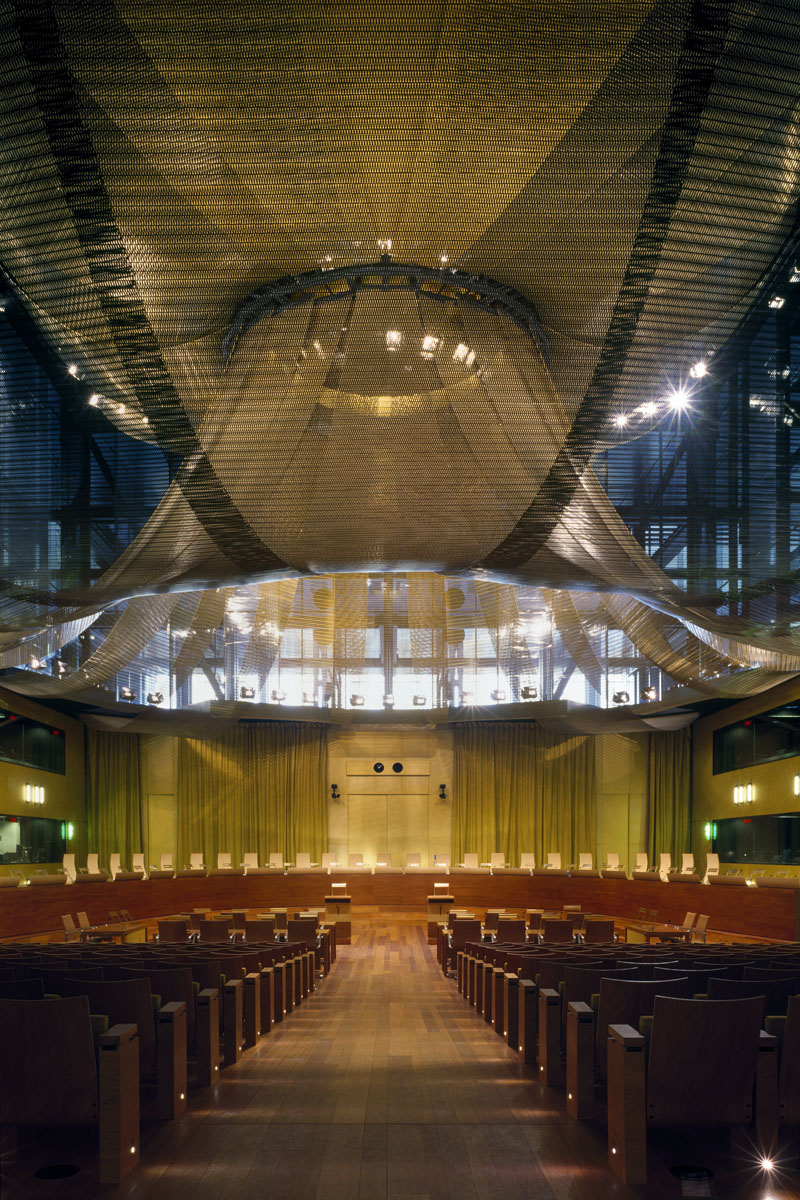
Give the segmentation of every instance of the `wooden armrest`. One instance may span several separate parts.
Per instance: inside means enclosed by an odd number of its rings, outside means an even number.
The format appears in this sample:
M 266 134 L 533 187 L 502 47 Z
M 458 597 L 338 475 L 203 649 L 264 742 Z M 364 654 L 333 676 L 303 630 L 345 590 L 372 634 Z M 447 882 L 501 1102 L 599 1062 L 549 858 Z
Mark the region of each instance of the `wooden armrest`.
M 591 1006 L 581 1001 L 570 1001 L 568 1004 L 568 1010 L 580 1016 L 584 1016 L 587 1015 L 592 1016 L 594 1011 Z
M 624 1046 L 644 1046 L 645 1038 L 630 1025 L 624 1024 L 622 1025 L 609 1025 L 608 1030 L 608 1038 Z

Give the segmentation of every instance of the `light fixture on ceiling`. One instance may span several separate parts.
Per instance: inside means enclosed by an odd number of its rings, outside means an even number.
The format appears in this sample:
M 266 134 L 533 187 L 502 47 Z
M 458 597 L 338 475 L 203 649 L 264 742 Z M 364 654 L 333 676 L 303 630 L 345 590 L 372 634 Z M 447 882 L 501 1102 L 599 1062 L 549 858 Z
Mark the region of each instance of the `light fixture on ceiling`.
M 532 685 L 528 685 L 521 687 L 520 691 L 521 699 L 529 701 L 536 700 L 538 696 L 538 690 L 536 686 Z
M 351 707 L 364 707 L 365 703 L 364 695 L 360 693 L 353 693 L 350 698 Z
M 67 370 L 69 375 L 74 378 L 79 378 L 79 371 L 77 365 L 73 364 L 69 364 Z
M 418 707 L 424 707 L 427 703 L 427 697 L 421 694 L 417 694 L 413 696 L 413 706 Z
M 101 398 L 99 394 L 95 393 L 92 393 L 88 400 L 89 405 L 94 407 L 98 406 Z
M 463 343 L 459 343 L 456 347 L 453 354 L 453 361 L 461 363 L 465 362 L 470 352 L 469 347 Z
M 253 700 L 255 697 L 255 688 L 250 686 L 242 685 L 240 687 L 240 699 L 245 700 Z
M 446 266 L 449 260 L 448 254 L 442 254 L 439 259 L 441 266 Z
M 643 689 L 642 694 L 643 699 L 650 701 L 657 700 L 657 690 L 653 685 L 648 685 Z
M 691 367 L 689 371 L 689 376 L 695 379 L 700 379 L 706 376 L 708 372 L 708 366 L 704 359 L 698 359 Z
M 386 709 L 393 709 L 395 702 L 393 695 L 388 693 L 383 696 L 383 707 Z
M 423 339 L 421 352 L 423 357 L 428 358 L 432 358 L 440 347 L 441 343 L 441 339 L 433 335 L 425 335 Z
M 286 695 L 285 691 L 278 689 L 273 689 L 271 693 L 271 697 L 272 701 L 279 704 L 283 703 L 286 699 Z
M 403 340 L 403 335 L 401 331 L 397 330 L 387 330 L 385 335 L 386 347 L 388 351 L 396 351 L 401 347 Z
M 154 692 L 149 692 L 147 695 L 147 703 L 153 705 L 161 705 L 164 701 L 164 695 L 159 691 Z
M 303 705 L 314 706 L 315 700 L 313 692 L 304 691 L 302 697 L 302 701 Z
M 640 404 L 638 411 L 644 416 L 652 417 L 658 412 L 658 405 L 653 401 L 648 401 Z
M 46 669 L 47 665 L 45 660 L 34 657 L 30 661 L 29 666 L 31 670 L 38 671 Z
M 777 294 L 768 299 L 768 307 L 772 309 L 778 310 L 782 308 L 785 302 L 785 298 Z
M 462 697 L 461 697 L 463 705 L 472 705 L 474 702 L 474 692 L 468 690 L 462 691 Z
M 67 673 L 68 667 L 66 663 L 61 660 L 55 660 L 54 666 L 58 675 L 63 675 Z
M 391 254 L 392 248 L 392 239 L 378 239 L 378 250 L 383 254 Z
M 506 699 L 506 693 L 504 689 L 499 688 L 492 691 L 491 696 L 492 700 L 497 703 L 503 703 Z
M 627 415 L 623 413 L 618 413 L 614 418 L 614 422 L 615 426 L 622 428 L 628 424 L 629 419 Z
M 137 692 L 131 688 L 124 685 L 120 690 L 120 696 L 123 701 L 135 701 L 137 698 Z
M 613 703 L 619 705 L 624 705 L 630 703 L 630 697 L 628 691 L 620 690 L 613 693 L 612 700 Z

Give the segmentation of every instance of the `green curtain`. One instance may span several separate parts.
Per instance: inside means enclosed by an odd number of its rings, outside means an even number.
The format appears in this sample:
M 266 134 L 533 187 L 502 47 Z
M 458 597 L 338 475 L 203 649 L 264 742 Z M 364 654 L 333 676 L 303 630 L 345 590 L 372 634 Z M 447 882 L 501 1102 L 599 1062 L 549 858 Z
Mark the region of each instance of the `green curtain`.
M 579 852 L 595 852 L 596 839 L 596 787 L 594 738 L 587 736 L 562 737 L 542 730 L 532 723 L 518 722 L 454 724 L 453 861 L 463 861 L 464 852 L 478 852 L 480 862 L 489 861 L 490 853 L 501 850 L 511 865 L 518 865 L 521 852 L 534 852 L 537 864 L 544 862 L 548 851 L 561 851 L 563 864 L 575 863 Z
M 234 865 L 241 863 L 244 852 L 257 852 L 262 863 L 270 853 L 281 852 L 288 861 L 294 861 L 297 851 L 308 851 L 316 863 L 327 846 L 327 727 L 303 722 L 268 722 L 243 725 L 215 740 L 180 739 L 178 755 L 177 801 L 178 853 L 180 864 L 188 863 L 190 852 L 203 852 L 206 864 L 216 865 L 217 852 L 231 852 Z
M 135 734 L 109 732 L 87 729 L 87 821 L 88 851 L 100 853 L 100 864 L 108 870 L 110 853 L 119 852 L 123 866 L 130 870 L 132 863 L 132 855 L 143 851 L 142 812 L 140 777 L 140 736 Z
M 650 865 L 658 866 L 660 853 L 667 852 L 671 853 L 673 866 L 680 866 L 680 855 L 690 849 L 691 791 L 691 736 L 689 728 L 670 732 L 654 732 L 648 736 L 648 850 Z

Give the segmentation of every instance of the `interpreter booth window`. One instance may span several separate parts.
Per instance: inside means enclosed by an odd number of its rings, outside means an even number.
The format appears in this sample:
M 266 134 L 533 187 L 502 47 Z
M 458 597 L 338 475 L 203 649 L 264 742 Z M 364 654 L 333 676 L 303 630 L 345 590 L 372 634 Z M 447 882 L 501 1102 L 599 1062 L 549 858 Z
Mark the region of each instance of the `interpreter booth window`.
M 65 736 L 62 730 L 0 708 L 0 759 L 59 774 L 65 774 Z
M 715 731 L 713 737 L 713 773 L 717 774 L 748 767 L 800 754 L 800 703 L 794 702 Z
M 721 863 L 750 863 L 776 866 L 800 864 L 800 813 L 782 814 L 720 819 L 715 822 L 716 834 L 712 842 L 713 850 L 719 855 Z
M 67 849 L 66 829 L 63 821 L 39 817 L 0 815 L 0 864 L 38 864 L 60 862 Z

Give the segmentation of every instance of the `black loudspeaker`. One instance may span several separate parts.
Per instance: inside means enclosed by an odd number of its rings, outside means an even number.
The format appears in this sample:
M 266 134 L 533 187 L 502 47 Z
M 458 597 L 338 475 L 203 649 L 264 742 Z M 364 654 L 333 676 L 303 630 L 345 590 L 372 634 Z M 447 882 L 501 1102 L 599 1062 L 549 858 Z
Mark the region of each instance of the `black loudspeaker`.
M 385 768 L 384 764 L 381 762 L 375 762 L 373 765 L 373 771 L 378 774 L 382 773 Z
M 392 764 L 392 769 L 394 773 L 399 774 L 403 772 L 403 764 L 400 762 L 396 762 Z

